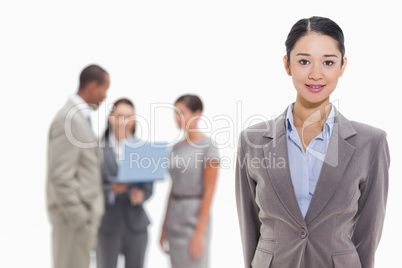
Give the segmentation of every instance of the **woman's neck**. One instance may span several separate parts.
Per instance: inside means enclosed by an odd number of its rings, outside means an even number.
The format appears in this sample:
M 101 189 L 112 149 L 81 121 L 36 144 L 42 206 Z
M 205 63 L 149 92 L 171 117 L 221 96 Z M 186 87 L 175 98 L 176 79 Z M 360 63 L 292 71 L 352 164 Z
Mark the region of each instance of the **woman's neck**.
M 195 128 L 196 129 L 191 129 L 186 131 L 186 141 L 192 141 L 192 142 L 203 139 L 205 136 L 204 134 L 199 131 L 199 129 Z
M 309 126 L 315 125 L 318 126 L 323 127 L 331 110 L 331 106 L 328 98 L 320 103 L 314 104 L 308 103 L 303 101 L 298 98 L 293 108 L 293 112 L 292 112 L 294 120 L 294 124 L 296 127 Z

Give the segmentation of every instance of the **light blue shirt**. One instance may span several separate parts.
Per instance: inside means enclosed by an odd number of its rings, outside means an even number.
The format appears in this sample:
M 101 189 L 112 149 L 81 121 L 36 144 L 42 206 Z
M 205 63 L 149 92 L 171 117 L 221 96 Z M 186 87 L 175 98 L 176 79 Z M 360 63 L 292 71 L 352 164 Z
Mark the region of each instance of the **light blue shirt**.
M 319 177 L 322 166 L 327 150 L 333 129 L 335 117 L 335 112 L 332 103 L 330 113 L 323 127 L 323 131 L 316 136 L 310 143 L 304 151 L 298 132 L 294 125 L 293 117 L 292 110 L 293 112 L 294 102 L 288 109 L 286 119 L 286 127 L 289 164 L 291 177 L 293 184 L 297 200 L 304 218 L 305 217 L 315 190 Z

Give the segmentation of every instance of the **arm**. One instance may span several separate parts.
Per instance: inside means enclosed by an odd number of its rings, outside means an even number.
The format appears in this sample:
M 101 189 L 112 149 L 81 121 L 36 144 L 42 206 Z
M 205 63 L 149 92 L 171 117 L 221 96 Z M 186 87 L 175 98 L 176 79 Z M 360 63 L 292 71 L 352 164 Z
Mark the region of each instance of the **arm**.
M 116 183 L 104 182 L 104 195 L 106 200 L 106 204 L 110 206 L 112 206 L 115 204 L 117 195 L 128 195 L 129 184 L 124 183 Z
M 116 197 L 119 195 L 127 194 L 130 185 L 126 183 L 119 183 L 115 182 L 117 177 L 118 169 L 118 165 L 116 161 L 114 152 L 110 145 L 109 141 L 103 141 L 104 145 L 103 151 L 104 159 L 101 170 L 102 171 L 103 187 L 106 204 L 106 206 L 113 206 L 116 201 Z
M 195 259 L 199 258 L 202 252 L 203 246 L 203 242 L 205 230 L 209 221 L 210 209 L 211 204 L 216 183 L 219 165 L 219 161 L 214 160 L 210 160 L 206 162 L 206 166 L 204 170 L 204 191 L 202 199 L 197 223 L 190 248 L 191 256 Z
M 371 162 L 366 180 L 360 185 L 361 196 L 359 200 L 359 206 L 355 228 L 352 238 L 358 252 L 362 266 L 366 268 L 374 268 L 374 262 L 375 252 L 381 237 L 385 214 L 388 190 L 388 171 L 390 163 L 390 158 L 388 146 L 386 139 L 386 134 L 384 133 L 379 140 L 376 151 Z
M 80 198 L 77 191 L 79 184 L 78 179 L 76 176 L 80 158 L 80 148 L 71 143 L 66 136 L 64 125 L 64 120 L 59 120 L 54 122 L 49 135 L 48 152 L 48 181 L 49 187 L 58 209 L 67 223 L 75 229 L 77 229 L 86 223 L 89 218 L 89 212 Z M 75 124 L 73 120 L 71 124 Z
M 172 188 L 171 190 L 168 199 L 166 211 L 164 220 L 161 232 L 160 240 L 160 244 L 163 251 L 167 253 L 168 251 L 165 246 L 166 233 L 165 228 L 166 230 L 166 223 L 168 216 L 168 214 L 172 197 Z
M 153 183 L 151 182 L 149 183 L 148 183 L 131 184 L 130 188 L 129 197 L 131 201 L 132 205 L 140 205 L 144 202 L 149 199 L 152 194 L 153 190 Z
M 136 187 L 141 190 L 144 194 L 144 201 L 148 200 L 151 196 L 153 192 L 153 183 L 151 182 L 147 183 L 143 183 L 136 185 L 133 186 Z
M 251 263 L 255 252 L 260 235 L 260 229 L 261 223 L 258 216 L 259 210 L 255 202 L 255 192 L 256 184 L 254 180 L 249 177 L 247 170 L 247 158 L 244 152 L 244 148 L 242 146 L 242 133 L 240 137 L 238 149 L 235 180 L 236 200 L 239 222 L 242 241 L 245 267 L 251 267 Z

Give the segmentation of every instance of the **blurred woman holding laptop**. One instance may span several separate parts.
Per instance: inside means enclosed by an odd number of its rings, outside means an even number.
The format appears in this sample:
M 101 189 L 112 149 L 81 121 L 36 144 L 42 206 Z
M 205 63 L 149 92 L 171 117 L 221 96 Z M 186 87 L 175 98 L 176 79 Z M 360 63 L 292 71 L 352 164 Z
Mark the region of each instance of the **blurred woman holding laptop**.
M 162 249 L 170 255 L 172 268 L 208 268 L 208 253 L 210 233 L 210 208 L 217 178 L 219 163 L 219 154 L 215 144 L 197 128 L 197 123 L 203 109 L 202 103 L 199 97 L 194 95 L 183 95 L 175 101 L 176 115 L 176 120 L 179 128 L 185 130 L 186 136 L 184 140 L 174 145 L 171 151 L 169 170 L 172 180 L 172 188 L 169 196 L 166 214 L 162 229 L 160 241 Z
M 103 145 L 104 162 L 102 168 L 102 172 L 105 200 L 105 212 L 98 235 L 97 262 L 97 268 L 116 268 L 119 254 L 123 254 L 125 258 L 125 266 L 132 268 L 143 268 L 148 238 L 147 227 L 150 223 L 142 204 L 152 195 L 153 183 L 121 183 L 113 182 L 117 176 L 119 162 L 124 158 L 124 148 L 125 144 L 134 138 L 135 127 L 134 106 L 132 102 L 128 99 L 123 98 L 116 101 L 113 105 L 112 110 L 108 119 L 108 126 L 104 134 L 102 141 Z

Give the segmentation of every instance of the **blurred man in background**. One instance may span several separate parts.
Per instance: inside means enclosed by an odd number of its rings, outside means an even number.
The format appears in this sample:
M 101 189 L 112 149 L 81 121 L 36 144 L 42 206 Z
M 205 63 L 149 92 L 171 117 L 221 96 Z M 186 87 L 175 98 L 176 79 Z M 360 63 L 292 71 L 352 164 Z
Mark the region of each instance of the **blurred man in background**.
M 56 115 L 50 127 L 48 142 L 47 179 L 47 207 L 49 216 L 53 229 L 52 238 L 53 248 L 53 268 L 88 268 L 90 263 L 90 253 L 96 246 L 96 238 L 104 208 L 101 173 L 102 154 L 91 126 L 91 111 L 96 110 L 106 96 L 106 92 L 109 86 L 109 75 L 105 70 L 96 65 L 89 65 L 81 72 L 78 92 L 72 95 L 67 102 Z

